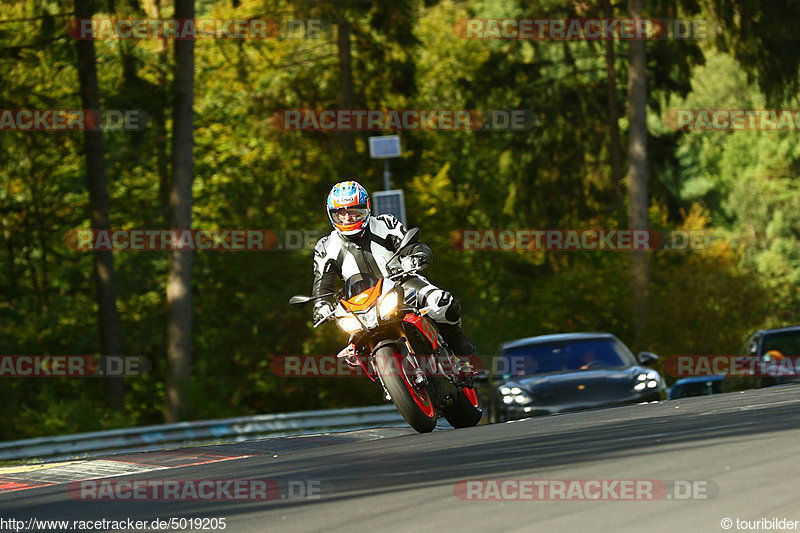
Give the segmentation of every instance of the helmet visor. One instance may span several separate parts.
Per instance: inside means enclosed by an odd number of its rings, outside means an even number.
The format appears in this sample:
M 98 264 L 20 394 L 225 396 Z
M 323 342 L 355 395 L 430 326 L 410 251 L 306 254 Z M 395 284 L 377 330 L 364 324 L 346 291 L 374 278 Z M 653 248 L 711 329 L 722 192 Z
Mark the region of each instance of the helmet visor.
M 365 208 L 341 208 L 337 209 L 331 210 L 331 215 L 334 222 L 343 225 L 351 225 L 362 221 L 369 215 L 369 209 Z

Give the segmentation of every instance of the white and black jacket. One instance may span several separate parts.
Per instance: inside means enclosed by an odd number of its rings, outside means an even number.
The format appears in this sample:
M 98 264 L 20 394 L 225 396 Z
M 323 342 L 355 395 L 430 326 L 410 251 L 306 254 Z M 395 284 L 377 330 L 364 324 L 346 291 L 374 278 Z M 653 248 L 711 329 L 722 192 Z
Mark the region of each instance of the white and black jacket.
M 345 281 L 356 274 L 369 273 L 376 277 L 385 277 L 391 275 L 387 263 L 397 251 L 398 245 L 407 231 L 396 217 L 388 214 L 369 217 L 367 228 L 358 238 L 344 236 L 335 231 L 321 238 L 316 244 L 314 250 L 313 278 L 312 296 L 318 296 L 335 292 L 337 278 Z M 422 243 L 416 243 L 403 252 L 403 255 L 422 254 L 426 256 L 427 264 L 432 263 L 432 253 L 429 247 Z M 394 259 L 392 266 L 399 267 L 399 259 Z

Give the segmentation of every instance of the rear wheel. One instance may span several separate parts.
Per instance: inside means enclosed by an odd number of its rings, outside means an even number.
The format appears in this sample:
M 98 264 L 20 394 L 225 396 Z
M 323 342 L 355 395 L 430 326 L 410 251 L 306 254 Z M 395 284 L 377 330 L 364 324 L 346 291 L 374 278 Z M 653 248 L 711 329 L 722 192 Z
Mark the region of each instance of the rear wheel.
M 436 412 L 435 407 L 427 390 L 423 387 L 414 385 L 413 378 L 409 376 L 407 365 L 403 365 L 405 354 L 398 351 L 395 346 L 385 346 L 378 349 L 374 356 L 377 371 L 395 406 L 411 427 L 420 433 L 430 432 L 436 427 Z
M 474 427 L 480 420 L 482 416 L 482 411 L 478 397 L 474 388 L 462 387 L 456 394 L 455 402 L 451 405 L 443 408 L 443 415 L 454 428 Z

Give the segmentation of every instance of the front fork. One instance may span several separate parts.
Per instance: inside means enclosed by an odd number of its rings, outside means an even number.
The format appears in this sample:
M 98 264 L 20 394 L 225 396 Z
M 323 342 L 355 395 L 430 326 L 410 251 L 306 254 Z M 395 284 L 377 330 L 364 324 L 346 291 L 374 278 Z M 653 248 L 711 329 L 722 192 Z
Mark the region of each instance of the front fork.
M 404 332 L 397 331 L 398 337 L 394 338 L 384 339 L 369 350 L 372 357 L 380 348 L 391 345 L 401 347 L 406 347 L 404 351 L 398 349 L 397 351 L 405 354 L 404 359 L 398 363 L 402 368 L 398 367 L 397 371 L 408 371 L 407 373 L 411 383 L 415 388 L 424 389 L 428 381 L 418 363 L 417 358 Z M 375 372 L 376 376 L 380 383 L 384 393 L 384 397 L 387 401 L 391 401 L 391 397 L 386 388 L 382 378 L 379 373 Z
M 422 355 L 416 354 L 404 331 L 399 326 L 395 332 L 397 337 L 383 340 L 369 349 L 372 355 L 380 348 L 388 345 L 405 346 L 405 357 L 401 364 L 412 385 L 420 391 L 426 389 L 429 383 L 429 377 L 442 377 L 447 379 L 454 389 L 451 393 L 442 395 L 441 407 L 452 404 L 455 398 L 455 393 L 463 387 L 474 388 L 473 372 L 461 373 L 461 362 L 454 356 L 444 340 L 437 331 L 438 339 L 437 346 L 430 355 Z M 379 374 L 376 373 L 384 392 L 385 400 L 392 400 Z

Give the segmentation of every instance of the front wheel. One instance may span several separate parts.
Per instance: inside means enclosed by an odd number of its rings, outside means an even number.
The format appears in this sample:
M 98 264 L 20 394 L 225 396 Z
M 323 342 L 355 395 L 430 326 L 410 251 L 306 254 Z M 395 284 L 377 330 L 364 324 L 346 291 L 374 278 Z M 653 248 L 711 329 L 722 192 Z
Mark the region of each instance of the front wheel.
M 462 428 L 475 426 L 480 420 L 482 416 L 482 411 L 478 397 L 474 388 L 464 387 L 457 391 L 455 402 L 451 405 L 443 409 L 443 415 L 454 428 Z
M 436 427 L 436 410 L 428 392 L 424 387 L 415 386 L 407 371 L 407 365 L 403 364 L 406 356 L 393 345 L 380 347 L 375 353 L 374 358 L 377 372 L 397 409 L 412 428 L 421 433 L 431 432 Z

